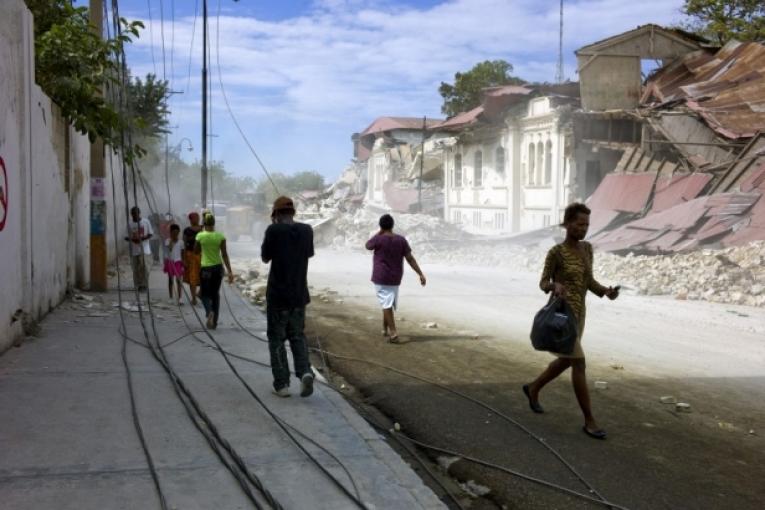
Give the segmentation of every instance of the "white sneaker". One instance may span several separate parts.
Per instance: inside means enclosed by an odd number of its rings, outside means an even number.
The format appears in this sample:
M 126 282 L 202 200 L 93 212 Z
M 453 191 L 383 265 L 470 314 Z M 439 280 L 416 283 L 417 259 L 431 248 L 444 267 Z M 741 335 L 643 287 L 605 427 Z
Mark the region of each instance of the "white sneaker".
M 310 396 L 313 392 L 314 379 L 314 375 L 310 372 L 304 374 L 301 378 L 301 388 L 300 397 L 306 397 Z
M 280 397 L 285 398 L 291 397 L 291 393 L 289 391 L 288 387 L 283 387 L 278 390 L 274 389 L 272 391 L 273 394 Z

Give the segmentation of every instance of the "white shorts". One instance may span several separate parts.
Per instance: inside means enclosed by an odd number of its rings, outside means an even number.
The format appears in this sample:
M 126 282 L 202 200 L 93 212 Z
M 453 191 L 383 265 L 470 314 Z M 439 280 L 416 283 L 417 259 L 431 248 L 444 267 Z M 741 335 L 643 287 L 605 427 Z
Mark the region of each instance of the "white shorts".
M 381 285 L 375 284 L 376 295 L 380 304 L 383 309 L 396 309 L 398 300 L 398 296 L 399 286 L 385 285 Z

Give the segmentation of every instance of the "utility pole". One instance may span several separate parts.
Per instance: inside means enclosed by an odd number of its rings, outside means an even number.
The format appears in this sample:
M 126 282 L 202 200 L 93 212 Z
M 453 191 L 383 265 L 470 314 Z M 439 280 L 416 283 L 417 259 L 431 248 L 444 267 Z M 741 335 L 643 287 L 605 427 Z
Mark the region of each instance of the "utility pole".
M 557 66 L 555 79 L 556 83 L 562 83 L 564 79 L 563 52 L 563 1 L 565 0 L 560 0 L 560 7 L 559 30 L 559 46 Z
M 89 249 L 90 261 L 90 291 L 107 291 L 107 260 L 106 233 L 107 205 L 105 199 L 105 176 L 104 145 L 102 139 L 98 138 L 90 145 L 90 243 Z M 92 28 L 99 38 L 103 37 L 103 0 L 89 0 L 89 18 Z M 111 227 L 116 229 L 116 224 Z
M 207 58 L 207 31 L 208 23 L 207 0 L 203 0 L 203 54 L 202 77 L 202 155 L 201 182 L 201 193 L 202 207 L 205 208 L 207 204 L 207 183 L 208 175 L 207 160 L 208 128 L 207 123 L 208 119 L 207 104 L 208 96 L 207 98 L 208 87 L 207 83 L 208 79 Z
M 421 155 L 420 166 L 420 170 L 418 184 L 418 212 L 422 212 L 423 208 L 422 203 L 422 186 L 423 172 L 425 153 L 424 145 L 426 136 L 426 115 L 423 118 L 422 132 Z

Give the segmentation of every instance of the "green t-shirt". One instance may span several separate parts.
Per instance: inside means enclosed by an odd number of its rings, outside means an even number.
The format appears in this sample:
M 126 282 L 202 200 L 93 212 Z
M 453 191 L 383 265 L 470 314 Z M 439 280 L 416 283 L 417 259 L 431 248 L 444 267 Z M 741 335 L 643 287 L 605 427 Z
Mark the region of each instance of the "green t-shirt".
M 225 239 L 225 237 L 223 233 L 216 231 L 200 231 L 196 236 L 196 240 L 201 246 L 201 267 L 208 267 L 222 264 L 222 260 L 220 252 L 220 246 Z

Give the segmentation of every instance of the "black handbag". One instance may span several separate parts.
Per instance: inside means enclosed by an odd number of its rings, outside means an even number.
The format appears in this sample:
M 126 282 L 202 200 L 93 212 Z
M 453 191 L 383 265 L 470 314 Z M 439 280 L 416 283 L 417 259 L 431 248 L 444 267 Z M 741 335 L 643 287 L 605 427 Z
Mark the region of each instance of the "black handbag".
M 577 321 L 569 304 L 563 298 L 554 298 L 535 315 L 530 336 L 533 347 L 537 350 L 567 355 L 573 352 L 578 335 L 578 326 Z

